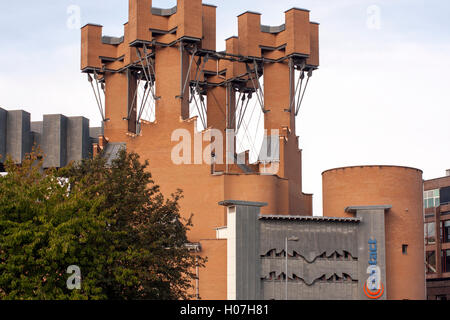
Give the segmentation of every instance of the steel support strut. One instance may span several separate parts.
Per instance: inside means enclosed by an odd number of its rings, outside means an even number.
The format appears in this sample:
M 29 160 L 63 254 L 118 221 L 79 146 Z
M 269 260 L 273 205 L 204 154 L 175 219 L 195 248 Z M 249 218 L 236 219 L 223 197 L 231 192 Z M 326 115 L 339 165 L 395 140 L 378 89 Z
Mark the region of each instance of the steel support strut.
M 88 80 L 90 83 L 93 90 L 94 94 L 97 104 L 99 111 L 101 115 L 103 123 L 104 122 L 108 121 L 107 120 L 105 117 L 105 112 L 102 103 L 99 86 L 98 75 L 96 71 L 94 71 L 94 79 L 92 77 L 88 72 L 87 76 L 88 74 Z M 96 89 L 94 88 L 93 81 L 95 79 L 96 85 Z M 101 87 L 104 93 L 104 85 L 102 82 Z

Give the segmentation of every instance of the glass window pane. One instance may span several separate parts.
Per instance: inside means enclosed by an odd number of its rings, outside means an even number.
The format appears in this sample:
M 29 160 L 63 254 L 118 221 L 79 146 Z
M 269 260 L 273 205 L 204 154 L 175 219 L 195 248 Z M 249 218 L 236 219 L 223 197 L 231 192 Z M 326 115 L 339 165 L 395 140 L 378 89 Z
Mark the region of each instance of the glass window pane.
M 435 197 L 439 197 L 440 193 L 439 194 L 439 189 L 435 189 L 437 190 L 434 190 L 434 195 Z
M 436 243 L 436 239 L 435 234 L 436 236 L 435 223 L 433 222 L 429 223 L 427 223 L 425 224 L 425 228 L 426 230 L 424 231 L 425 235 L 425 244 L 432 244 Z
M 442 253 L 442 272 L 450 272 L 450 250 L 443 250 Z
M 435 199 L 431 198 L 427 200 L 428 204 L 428 208 L 432 208 L 434 204 L 434 200 Z
M 430 235 L 434 235 L 435 231 L 435 223 L 433 222 L 429 222 L 431 223 L 427 223 L 427 233 L 430 237 Z
M 440 271 L 445 272 L 446 272 L 445 265 L 445 251 L 443 251 L 445 250 L 441 251 L 441 262 L 442 270 Z
M 439 198 L 436 198 L 435 201 L 435 207 L 438 207 L 440 204 Z
M 427 273 L 436 273 L 436 258 L 435 251 L 427 251 L 426 254 L 426 259 Z
M 443 238 L 443 242 L 445 243 L 449 243 L 450 241 L 450 221 L 445 221 L 444 223 L 444 227 L 442 228 Z

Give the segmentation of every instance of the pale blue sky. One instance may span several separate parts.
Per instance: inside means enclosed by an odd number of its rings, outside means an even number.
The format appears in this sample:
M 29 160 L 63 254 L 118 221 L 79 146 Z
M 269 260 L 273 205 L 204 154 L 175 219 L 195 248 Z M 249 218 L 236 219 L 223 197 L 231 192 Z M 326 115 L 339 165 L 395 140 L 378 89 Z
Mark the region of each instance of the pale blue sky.
M 292 7 L 311 9 L 311 19 L 320 23 L 321 67 L 314 75 L 297 122 L 297 133 L 300 137 L 300 146 L 303 150 L 304 191 L 315 193 L 314 208 L 317 214 L 321 214 L 321 172 L 331 168 L 350 165 L 377 164 L 405 165 L 423 169 L 425 179 L 443 176 L 445 169 L 450 169 L 450 21 L 450 1 L 436 0 L 297 0 L 267 0 L 225 1 L 209 0 L 205 2 L 217 5 L 218 50 L 224 48 L 224 39 L 237 33 L 237 15 L 248 10 L 262 12 L 262 24 L 277 25 L 284 23 L 284 11 Z M 52 0 L 30 1 L 0 1 L 0 38 L 2 43 L 0 55 L 0 106 L 7 109 L 24 109 L 31 113 L 33 120 L 40 120 L 43 114 L 60 113 L 68 115 L 82 115 L 90 119 L 92 127 L 99 124 L 100 118 L 88 83 L 79 70 L 80 58 L 80 30 L 67 27 L 69 5 L 80 7 L 81 26 L 88 22 L 102 24 L 106 35 L 120 36 L 127 18 L 128 0 Z M 367 26 L 369 7 L 374 5 L 380 10 L 380 29 L 372 29 Z M 153 6 L 171 8 L 177 1 L 157 0 Z

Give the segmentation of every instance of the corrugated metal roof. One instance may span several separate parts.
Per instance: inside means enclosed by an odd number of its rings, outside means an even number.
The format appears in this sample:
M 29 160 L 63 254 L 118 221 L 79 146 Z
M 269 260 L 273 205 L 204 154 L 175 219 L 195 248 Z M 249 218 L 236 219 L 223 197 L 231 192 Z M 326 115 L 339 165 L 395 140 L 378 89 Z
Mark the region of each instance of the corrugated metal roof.
M 170 16 L 176 13 L 177 11 L 177 6 L 174 6 L 174 7 L 167 9 L 158 8 L 154 7 L 151 8 L 151 12 L 153 15 L 164 16 Z
M 126 149 L 126 144 L 124 143 L 108 143 L 104 151 L 104 156 L 107 160 L 107 165 L 109 166 L 111 165 L 113 160 L 119 157 L 118 156 L 118 155 L 121 149 L 124 148 Z
M 361 222 L 362 218 L 351 218 L 331 217 L 327 217 L 309 216 L 279 215 L 261 215 L 260 214 L 259 219 L 264 220 L 286 220 L 307 221 L 315 221 L 319 222 L 323 221 L 332 222 L 348 222 L 357 223 Z
M 124 39 L 124 36 L 120 37 L 103 36 L 102 39 L 102 43 L 104 44 L 117 45 L 123 43 Z
M 287 25 L 283 24 L 279 26 L 273 26 L 261 25 L 261 32 L 275 34 L 279 33 L 286 30 L 286 26 Z

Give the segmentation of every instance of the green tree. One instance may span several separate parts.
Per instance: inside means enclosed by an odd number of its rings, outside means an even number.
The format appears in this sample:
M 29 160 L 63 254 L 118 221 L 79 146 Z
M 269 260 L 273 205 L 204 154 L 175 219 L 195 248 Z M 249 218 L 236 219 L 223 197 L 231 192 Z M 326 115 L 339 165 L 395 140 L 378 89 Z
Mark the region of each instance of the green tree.
M 141 163 L 137 154 L 122 150 L 109 167 L 101 156 L 85 160 L 58 171 L 52 170 L 42 174 L 42 163 L 34 153 L 19 167 L 8 161 L 6 165 L 9 174 L 0 181 L 0 298 L 19 299 L 185 299 L 193 297 L 188 293 L 195 278 L 195 268 L 204 266 L 205 259 L 188 252 L 186 233 L 192 225 L 192 216 L 186 220 L 182 219 L 179 212 L 179 202 L 183 194 L 179 190 L 166 200 L 147 171 L 148 162 Z M 70 265 L 78 265 L 82 273 L 82 290 L 67 290 L 65 269 Z M 68 178 L 69 182 L 61 183 L 60 177 Z
M 7 176 L 0 179 L 0 299 L 103 299 L 107 297 L 101 285 L 110 257 L 111 244 L 105 232 L 110 214 L 104 207 L 105 197 L 101 195 L 95 198 L 90 195 L 101 188 L 101 182 L 82 189 L 74 185 L 69 192 L 69 185 L 59 178 L 56 171 L 52 170 L 44 174 L 42 170 L 42 159 L 38 153 L 32 153 L 23 162 L 21 166 L 16 166 L 9 158 L 6 163 Z M 72 265 L 78 265 L 83 272 L 83 290 L 68 290 L 66 283 L 68 277 L 67 268 Z
M 185 299 L 193 297 L 188 293 L 196 276 L 195 267 L 203 267 L 205 260 L 197 255 L 190 253 L 186 246 L 188 242 L 186 234 L 192 224 L 192 215 L 188 220 L 181 219 L 179 201 L 182 197 L 181 189 L 166 200 L 160 191 L 159 186 L 155 184 L 148 170 L 148 160 L 141 164 L 139 156 L 135 153 L 128 153 L 123 148 L 108 167 L 105 158 L 99 157 L 88 159 L 66 169 L 63 176 L 70 178 L 72 184 L 88 187 L 100 179 L 105 182 L 101 191 L 106 200 L 104 210 L 112 211 L 112 218 L 115 223 L 111 225 L 111 231 L 114 235 L 116 246 L 114 263 L 109 267 L 108 280 L 103 286 L 109 298 L 116 299 Z

